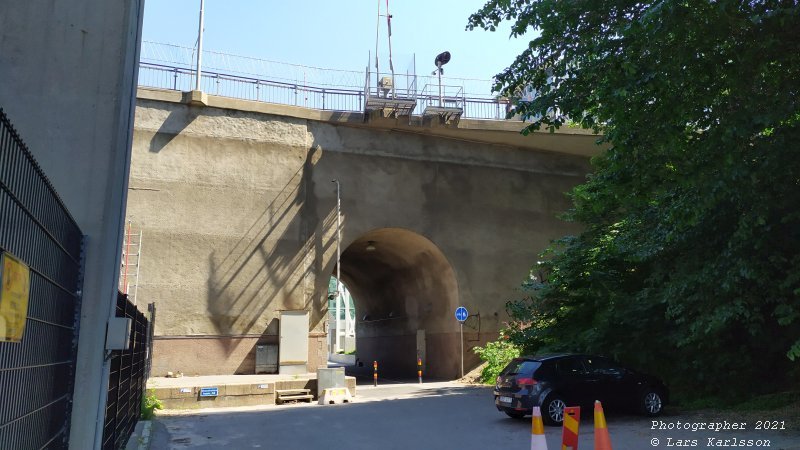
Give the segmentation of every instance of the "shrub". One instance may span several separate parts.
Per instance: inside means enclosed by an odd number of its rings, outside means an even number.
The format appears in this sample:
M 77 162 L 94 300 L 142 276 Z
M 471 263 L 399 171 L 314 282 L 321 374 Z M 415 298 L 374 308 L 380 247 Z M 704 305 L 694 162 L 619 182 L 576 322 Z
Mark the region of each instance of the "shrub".
M 141 414 L 141 420 L 151 420 L 155 415 L 155 409 L 163 409 L 163 404 L 155 395 L 155 390 L 151 389 L 146 393 L 148 394 L 142 397 Z
M 481 373 L 480 379 L 482 383 L 487 384 L 493 383 L 502 370 L 512 359 L 520 356 L 520 349 L 515 345 L 507 340 L 507 337 L 501 332 L 499 340 L 487 343 L 484 347 L 477 347 L 473 350 L 481 359 L 487 363 Z

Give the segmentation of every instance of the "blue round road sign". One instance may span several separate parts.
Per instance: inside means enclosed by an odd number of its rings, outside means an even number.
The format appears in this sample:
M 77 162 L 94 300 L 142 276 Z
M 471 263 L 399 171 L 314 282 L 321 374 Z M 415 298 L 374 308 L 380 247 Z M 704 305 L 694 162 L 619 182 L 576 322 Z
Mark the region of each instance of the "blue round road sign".
M 458 307 L 455 312 L 455 316 L 458 321 L 463 322 L 467 319 L 468 315 L 468 310 L 464 307 Z

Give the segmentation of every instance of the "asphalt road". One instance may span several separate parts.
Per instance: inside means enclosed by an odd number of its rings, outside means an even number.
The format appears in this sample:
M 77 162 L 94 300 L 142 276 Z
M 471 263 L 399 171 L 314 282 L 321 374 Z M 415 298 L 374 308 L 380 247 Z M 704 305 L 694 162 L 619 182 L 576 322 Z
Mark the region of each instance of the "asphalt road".
M 311 405 L 305 404 L 227 409 L 203 410 L 191 413 L 170 411 L 160 415 L 154 424 L 151 449 L 294 449 L 356 450 L 411 449 L 530 449 L 530 419 L 512 420 L 495 409 L 490 388 L 467 386 L 456 383 L 432 383 L 421 386 L 414 384 L 399 384 L 379 387 L 359 386 L 355 403 L 340 405 Z M 746 444 L 734 448 L 800 450 L 800 430 L 755 430 L 756 423 L 749 423 L 741 430 L 733 430 L 734 417 L 664 415 L 653 431 L 653 420 L 643 417 L 610 413 L 606 416 L 614 450 L 632 450 L 692 448 L 698 449 L 729 448 L 738 443 Z M 579 449 L 593 450 L 593 411 L 583 411 L 579 435 Z M 561 428 L 545 427 L 549 450 L 561 449 Z M 780 421 L 780 417 L 766 415 L 765 419 Z

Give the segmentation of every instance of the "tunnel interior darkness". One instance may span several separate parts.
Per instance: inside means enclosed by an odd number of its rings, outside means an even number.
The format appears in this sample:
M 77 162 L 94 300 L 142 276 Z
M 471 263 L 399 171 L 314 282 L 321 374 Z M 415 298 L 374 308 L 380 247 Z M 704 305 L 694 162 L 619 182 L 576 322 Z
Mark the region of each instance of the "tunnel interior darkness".
M 341 254 L 341 279 L 352 293 L 356 312 L 356 341 L 357 357 L 363 364 L 362 372 L 372 372 L 372 361 L 379 361 L 379 376 L 399 379 L 416 377 L 418 355 L 422 359 L 426 374 L 446 378 L 455 376 L 453 358 L 457 358 L 458 347 L 456 322 L 451 315 L 458 303 L 458 287 L 454 272 L 446 257 L 436 245 L 428 239 L 409 230 L 397 228 L 383 228 L 370 231 L 352 242 Z

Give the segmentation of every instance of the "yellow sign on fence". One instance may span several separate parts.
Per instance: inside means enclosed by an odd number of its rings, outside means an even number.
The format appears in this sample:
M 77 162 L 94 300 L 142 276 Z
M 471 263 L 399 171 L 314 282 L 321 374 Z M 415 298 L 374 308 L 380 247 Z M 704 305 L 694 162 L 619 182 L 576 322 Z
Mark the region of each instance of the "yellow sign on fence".
M 30 268 L 19 259 L 7 253 L 1 253 L 0 258 L 0 341 L 20 342 L 22 338 L 26 321 L 30 290 Z

